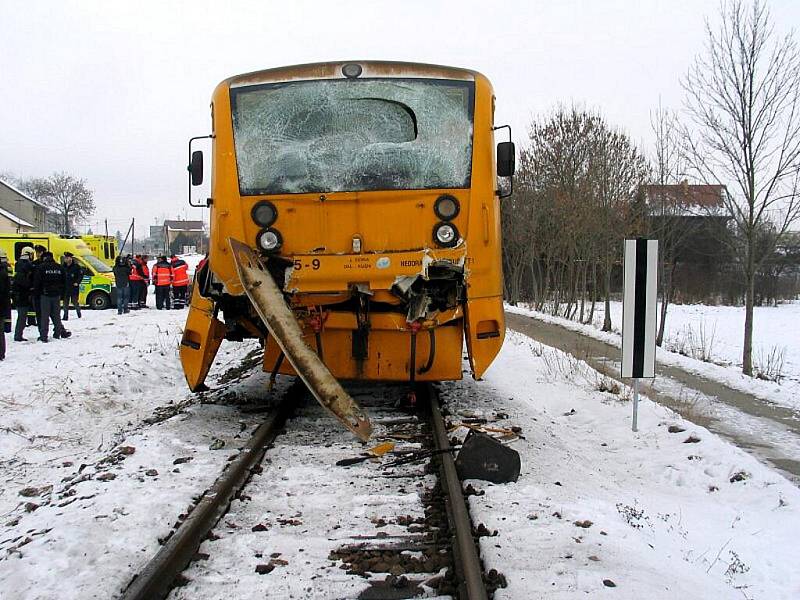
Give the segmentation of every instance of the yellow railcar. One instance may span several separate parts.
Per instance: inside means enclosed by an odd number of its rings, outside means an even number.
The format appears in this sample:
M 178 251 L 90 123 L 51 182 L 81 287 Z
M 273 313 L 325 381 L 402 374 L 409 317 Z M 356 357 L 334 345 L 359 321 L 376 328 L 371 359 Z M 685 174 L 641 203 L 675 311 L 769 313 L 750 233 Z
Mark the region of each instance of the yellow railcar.
M 295 374 L 295 361 L 283 359 L 286 348 L 262 314 L 275 302 L 256 300 L 251 292 L 260 284 L 243 282 L 233 244 L 237 240 L 252 249 L 281 292 L 305 340 L 336 379 L 408 381 L 461 379 L 462 348 L 465 341 L 473 376 L 479 379 L 498 353 L 504 337 L 498 176 L 513 175 L 514 151 L 512 142 L 500 142 L 495 153 L 494 96 L 489 79 L 474 71 L 422 64 L 365 61 L 301 65 L 255 72 L 226 79 L 216 87 L 212 100 L 212 155 L 208 265 L 199 270 L 180 351 L 189 388 L 200 389 L 222 339 L 262 338 L 265 342 L 264 370 Z M 190 176 L 194 184 L 202 182 L 202 152 L 191 152 Z

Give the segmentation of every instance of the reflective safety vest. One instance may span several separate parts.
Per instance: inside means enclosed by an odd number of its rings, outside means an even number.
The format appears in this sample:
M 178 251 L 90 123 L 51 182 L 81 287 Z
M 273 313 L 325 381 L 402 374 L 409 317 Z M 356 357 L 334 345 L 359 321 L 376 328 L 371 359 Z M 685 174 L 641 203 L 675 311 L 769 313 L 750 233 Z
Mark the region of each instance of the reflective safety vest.
M 149 268 L 146 261 L 142 261 L 142 270 L 144 277 L 144 281 L 149 281 L 150 277 L 150 273 Z
M 153 268 L 154 284 L 157 286 L 169 286 L 172 281 L 172 271 L 171 267 L 167 266 L 163 266 L 157 263 Z
M 134 259 L 131 263 L 131 271 L 129 279 L 132 281 L 142 281 L 143 279 L 139 271 L 141 267 L 138 259 Z
M 172 263 L 173 279 L 173 287 L 183 287 L 188 286 L 189 282 L 188 271 L 188 265 L 183 260 L 179 259 Z

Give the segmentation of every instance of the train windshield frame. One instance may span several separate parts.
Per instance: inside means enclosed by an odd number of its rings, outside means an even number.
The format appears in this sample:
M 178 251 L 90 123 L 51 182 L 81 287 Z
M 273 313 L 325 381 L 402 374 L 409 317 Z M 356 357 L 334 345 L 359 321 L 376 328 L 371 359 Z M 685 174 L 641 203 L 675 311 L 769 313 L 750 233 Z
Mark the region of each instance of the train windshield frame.
M 244 196 L 288 194 L 427 189 L 463 189 L 471 186 L 475 82 L 455 80 L 410 78 L 365 78 L 361 79 L 324 79 L 263 84 L 231 88 L 231 110 L 240 195 Z

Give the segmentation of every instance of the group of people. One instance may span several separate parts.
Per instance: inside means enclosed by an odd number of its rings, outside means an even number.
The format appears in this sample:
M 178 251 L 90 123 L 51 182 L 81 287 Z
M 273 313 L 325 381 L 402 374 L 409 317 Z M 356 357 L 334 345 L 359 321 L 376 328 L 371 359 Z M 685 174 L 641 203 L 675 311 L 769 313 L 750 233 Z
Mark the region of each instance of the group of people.
M 9 271 L 8 258 L 4 250 L 0 250 L 0 320 L 2 324 L 0 331 L 0 360 L 4 359 L 6 350 L 5 333 L 11 333 L 11 298 L 17 313 L 17 318 L 14 330 L 14 340 L 18 342 L 28 341 L 24 338 L 24 330 L 30 324 L 38 325 L 40 342 L 48 342 L 51 321 L 53 326 L 53 338 L 67 338 L 72 335 L 64 326 L 62 320 L 68 320 L 70 305 L 74 306 L 77 316 L 81 317 L 79 300 L 80 286 L 85 271 L 69 252 L 64 253 L 62 263 L 56 262 L 52 253 L 43 246 L 27 246 L 22 249 L 12 278 Z
M 113 270 L 117 292 L 117 304 L 118 314 L 128 313 L 132 309 L 146 308 L 148 286 L 151 280 L 155 287 L 156 305 L 157 310 L 174 308 L 181 309 L 185 307 L 189 279 L 187 262 L 173 254 L 168 261 L 166 255 L 159 256 L 150 273 L 147 255 L 125 256 L 117 256 Z
M 81 313 L 79 298 L 81 282 L 85 271 L 70 252 L 65 252 L 60 264 L 44 246 L 27 246 L 22 249 L 12 278 L 6 252 L 0 248 L 0 360 L 5 359 L 6 349 L 5 334 L 11 332 L 12 319 L 11 315 L 12 297 L 17 316 L 13 340 L 20 342 L 27 341 L 23 336 L 26 326 L 35 324 L 38 328 L 38 341 L 49 342 L 50 322 L 53 326 L 52 338 L 69 338 L 71 334 L 62 323 L 68 319 L 71 305 L 80 319 Z M 184 260 L 173 254 L 168 261 L 166 255 L 160 255 L 150 272 L 147 255 L 129 256 L 117 256 L 113 270 L 117 292 L 117 314 L 127 313 L 132 309 L 146 308 L 148 284 L 152 281 L 155 287 L 156 309 L 185 308 L 189 282 L 188 265 Z

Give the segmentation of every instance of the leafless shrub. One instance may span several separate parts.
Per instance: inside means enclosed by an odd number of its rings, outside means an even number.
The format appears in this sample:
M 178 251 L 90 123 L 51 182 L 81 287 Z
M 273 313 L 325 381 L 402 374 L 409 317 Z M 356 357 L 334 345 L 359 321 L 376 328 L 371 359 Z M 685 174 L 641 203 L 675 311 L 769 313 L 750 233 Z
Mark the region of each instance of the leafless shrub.
M 543 352 L 541 356 L 548 372 L 553 376 L 571 382 L 575 381 L 577 377 L 584 376 L 588 367 L 583 361 L 570 354 L 555 350 Z
M 652 528 L 649 517 L 644 512 L 644 510 L 638 507 L 638 503 L 635 500 L 633 506 L 617 503 L 616 505 L 616 509 L 625 522 L 632 527 L 636 529 L 641 529 L 645 525 Z
M 732 584 L 736 576 L 736 575 L 745 573 L 749 571 L 750 567 L 741 560 L 737 553 L 731 550 L 729 552 L 731 560 L 725 573 L 725 577 L 729 584 Z
M 702 401 L 700 392 L 682 387 L 676 399 L 674 409 L 687 420 L 695 422 L 698 418 L 702 417 L 703 413 L 701 406 Z
M 705 362 L 712 362 L 712 357 L 716 339 L 716 325 L 712 326 L 710 331 L 706 328 L 705 324 L 701 322 L 696 329 L 690 325 L 685 326 L 677 336 L 671 338 L 666 341 L 665 346 L 667 350 Z
M 784 376 L 785 355 L 786 347 L 772 346 L 769 350 L 765 351 L 761 349 L 758 350 L 756 358 L 755 373 L 756 377 L 760 379 L 780 383 Z
M 602 374 L 598 374 L 598 381 L 596 387 L 597 391 L 606 392 L 616 395 L 620 395 L 622 389 L 620 383 Z

